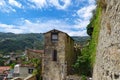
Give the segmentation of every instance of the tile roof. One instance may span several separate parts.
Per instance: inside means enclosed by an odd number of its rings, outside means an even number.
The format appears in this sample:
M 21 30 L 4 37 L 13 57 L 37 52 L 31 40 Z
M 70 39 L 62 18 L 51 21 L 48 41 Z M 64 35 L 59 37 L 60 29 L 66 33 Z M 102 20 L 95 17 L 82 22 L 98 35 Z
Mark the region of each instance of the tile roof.
M 44 53 L 44 50 L 39 50 L 27 49 L 28 52 L 40 53 Z
M 10 70 L 10 66 L 0 66 L 0 73 L 2 73 L 7 70 Z

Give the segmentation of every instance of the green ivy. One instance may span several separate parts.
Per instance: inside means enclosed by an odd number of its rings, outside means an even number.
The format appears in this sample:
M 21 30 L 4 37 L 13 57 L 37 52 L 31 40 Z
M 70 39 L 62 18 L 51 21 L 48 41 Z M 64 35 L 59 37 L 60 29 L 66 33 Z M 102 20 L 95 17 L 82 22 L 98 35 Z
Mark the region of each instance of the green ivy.
M 100 28 L 101 15 L 101 11 L 102 11 L 101 7 L 97 6 L 96 11 L 96 12 L 91 20 L 91 21 L 87 28 L 87 32 L 91 37 L 90 42 L 89 40 L 89 45 L 82 49 L 81 55 L 78 57 L 78 61 L 77 59 L 75 66 L 74 64 L 75 69 L 78 74 L 88 76 L 92 76 L 92 70 L 95 62 L 96 52 L 98 41 L 99 34 Z

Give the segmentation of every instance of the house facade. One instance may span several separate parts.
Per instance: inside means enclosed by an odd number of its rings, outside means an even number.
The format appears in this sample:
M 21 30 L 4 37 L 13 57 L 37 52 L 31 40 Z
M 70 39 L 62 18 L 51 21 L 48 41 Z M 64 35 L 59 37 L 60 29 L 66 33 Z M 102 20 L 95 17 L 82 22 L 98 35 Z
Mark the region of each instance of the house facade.
M 10 70 L 10 66 L 0 66 L 0 80 L 3 80 L 4 77 L 8 77 L 7 76 Z
M 34 67 L 27 65 L 29 66 L 25 65 L 22 65 L 18 64 L 14 66 L 14 70 L 13 77 L 18 77 L 23 79 L 27 77 L 33 73 L 34 69 Z
M 44 33 L 45 40 L 44 53 L 44 58 L 42 60 L 42 74 L 43 80 L 65 80 L 67 75 L 71 75 L 73 71 L 72 65 L 73 65 L 76 59 L 76 54 L 74 52 L 74 40 L 67 34 L 61 31 L 55 30 L 55 29 L 48 32 Z

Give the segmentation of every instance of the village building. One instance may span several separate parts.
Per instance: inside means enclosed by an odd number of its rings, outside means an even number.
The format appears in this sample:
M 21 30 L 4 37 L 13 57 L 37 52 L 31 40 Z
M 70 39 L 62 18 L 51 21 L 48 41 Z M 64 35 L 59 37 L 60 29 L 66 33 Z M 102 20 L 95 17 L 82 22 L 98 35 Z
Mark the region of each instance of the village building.
M 28 60 L 35 58 L 40 59 L 42 59 L 44 51 L 45 50 L 40 50 L 30 49 L 26 49 L 25 53 L 26 53 Z
M 0 69 L 0 80 L 3 80 L 4 77 L 7 77 L 10 70 L 10 66 L 1 66 Z
M 25 53 L 26 53 L 25 55 L 27 56 L 27 60 L 30 60 L 36 58 L 34 59 L 39 59 L 41 61 L 41 65 L 39 65 L 42 70 L 40 71 L 42 71 L 40 75 L 42 76 L 42 80 L 77 80 L 81 79 L 77 76 L 72 76 L 72 77 L 70 76 L 74 74 L 74 71 L 73 66 L 79 54 L 80 49 L 79 49 L 80 47 L 79 46 L 74 44 L 74 41 L 67 33 L 57 30 L 54 29 L 54 30 L 49 31 L 45 33 L 44 34 L 44 50 L 27 49 L 26 49 Z M 31 73 L 32 75 L 33 70 L 33 68 L 31 67 L 24 66 L 20 65 L 16 65 L 14 68 L 14 77 L 18 77 L 20 78 L 30 76 Z M 32 64 L 34 63 L 30 63 L 29 65 L 33 66 Z M 32 70 L 30 70 L 31 68 Z M 29 72 L 30 71 L 30 74 Z
M 52 30 L 48 32 L 44 33 L 45 42 L 44 49 L 44 53 L 43 57 L 44 56 L 42 60 L 42 74 L 43 80 L 65 80 L 66 78 L 66 76 L 71 75 L 72 75 L 74 71 L 72 65 L 75 63 L 77 55 L 78 54 L 74 53 L 74 41 L 67 33 L 57 30 L 53 29 L 55 30 Z
M 13 75 L 14 78 L 18 77 L 19 78 L 24 79 L 32 74 L 33 74 L 33 72 L 35 68 L 34 67 L 29 65 L 24 65 L 18 64 L 14 66 L 14 70 Z
M 21 63 L 22 62 L 21 57 L 22 55 L 14 53 L 15 52 L 11 52 L 10 55 L 7 55 L 3 57 L 7 59 L 8 57 L 8 60 L 4 63 L 5 65 L 15 63 Z

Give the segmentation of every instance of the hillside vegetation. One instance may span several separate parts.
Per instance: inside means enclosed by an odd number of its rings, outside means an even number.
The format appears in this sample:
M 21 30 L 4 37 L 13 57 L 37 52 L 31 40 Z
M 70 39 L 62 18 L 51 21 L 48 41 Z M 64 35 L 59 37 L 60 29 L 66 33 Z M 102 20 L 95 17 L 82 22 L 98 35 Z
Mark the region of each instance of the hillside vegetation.
M 93 69 L 95 61 L 97 47 L 99 34 L 100 30 L 100 25 L 101 17 L 101 13 L 102 9 L 100 5 L 100 2 L 97 3 L 97 8 L 96 9 L 94 14 L 93 12 L 93 17 L 92 17 L 90 22 L 87 27 L 87 32 L 90 37 L 89 44 L 90 45 L 88 45 L 82 49 L 81 54 L 78 58 L 78 60 L 77 60 L 75 65 L 74 66 L 76 70 L 76 71 L 79 75 L 92 76 Z
M 44 37 L 43 39 L 43 34 L 39 33 L 35 33 L 25 34 L 21 34 L 7 33 L 0 33 L 0 54 L 7 54 L 11 52 L 22 52 L 23 51 L 27 48 L 42 49 L 43 49 L 43 43 L 44 45 L 43 41 Z
M 26 48 L 39 49 L 43 49 L 44 45 L 44 35 L 41 33 L 36 33 L 22 34 L 7 33 L 0 33 L 0 54 L 5 54 L 3 55 L 8 54 L 11 52 L 15 52 L 20 53 L 26 49 Z M 72 36 L 76 43 L 80 44 L 81 45 L 85 45 L 85 44 L 89 38 L 88 36 L 81 37 L 79 36 Z

